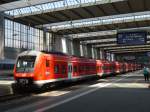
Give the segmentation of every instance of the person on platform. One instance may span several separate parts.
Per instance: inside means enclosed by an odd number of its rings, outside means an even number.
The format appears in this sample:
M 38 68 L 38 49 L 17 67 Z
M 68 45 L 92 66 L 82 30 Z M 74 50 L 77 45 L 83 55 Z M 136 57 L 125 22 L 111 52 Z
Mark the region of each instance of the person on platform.
M 149 68 L 148 67 L 144 67 L 143 71 L 144 79 L 145 77 L 145 82 L 148 81 L 149 83 L 149 76 L 150 72 L 149 74 Z

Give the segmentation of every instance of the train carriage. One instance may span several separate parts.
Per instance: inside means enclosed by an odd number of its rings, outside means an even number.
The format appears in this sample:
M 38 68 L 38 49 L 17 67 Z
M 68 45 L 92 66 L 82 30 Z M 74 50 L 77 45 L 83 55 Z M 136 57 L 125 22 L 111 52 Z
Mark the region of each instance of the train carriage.
M 22 87 L 27 86 L 32 87 L 41 87 L 46 85 L 50 85 L 54 83 L 70 81 L 79 80 L 90 77 L 99 76 L 108 76 L 112 74 L 127 72 L 127 71 L 134 70 L 133 68 L 135 68 L 133 64 L 129 64 L 117 62 L 112 62 L 104 60 L 100 60 L 90 59 L 82 57 L 70 56 L 63 53 L 53 52 L 49 52 L 29 51 L 25 51 L 18 56 L 15 67 L 14 68 L 14 78 L 16 82 L 16 85 Z
M 19 55 L 14 69 L 14 77 L 16 81 L 16 83 L 20 86 L 24 86 L 31 85 L 40 87 L 44 85 L 45 85 L 62 81 L 71 81 L 75 79 L 81 79 L 92 76 L 96 76 L 97 75 L 96 68 L 96 61 L 92 59 L 82 58 L 75 57 L 69 56 L 65 54 L 61 53 L 52 53 L 33 51 L 25 51 Z
M 47 54 L 42 52 L 32 51 L 26 51 L 19 55 L 17 61 L 16 66 L 14 70 L 14 77 L 17 82 L 17 84 L 22 85 L 31 85 L 41 86 L 47 83 L 49 83 L 59 81 L 66 80 L 69 78 L 68 73 L 68 62 L 69 58 L 67 55 L 59 54 Z
M 78 76 L 79 78 L 83 78 L 87 77 L 94 76 L 97 74 L 96 69 L 96 61 L 92 59 L 82 58 L 76 58 L 76 63 L 78 63 L 78 66 L 77 67 L 79 71 L 78 72 Z
M 97 74 L 100 76 L 106 76 L 110 75 L 114 73 L 114 64 L 115 63 L 104 60 L 97 60 Z
M 101 77 L 101 75 L 102 77 L 104 73 L 103 68 L 103 64 L 102 60 L 96 60 L 96 67 L 97 75 Z
M 15 61 L 10 59 L 3 59 L 5 60 L 0 60 L 0 75 L 3 76 L 13 76 L 13 71 L 15 63 Z
M 125 72 L 129 72 L 129 64 L 128 63 L 124 63 L 125 65 Z
M 116 74 L 122 73 L 121 72 L 121 63 L 116 61 L 114 62 L 115 66 L 115 70 Z

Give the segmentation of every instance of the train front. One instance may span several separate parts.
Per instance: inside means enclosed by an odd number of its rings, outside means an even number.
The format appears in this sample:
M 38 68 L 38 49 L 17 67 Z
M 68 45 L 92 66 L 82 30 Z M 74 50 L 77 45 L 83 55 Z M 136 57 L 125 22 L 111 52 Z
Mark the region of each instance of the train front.
M 36 52 L 32 51 L 28 52 L 26 51 L 24 52 L 18 56 L 16 64 L 14 70 L 14 78 L 17 85 L 18 86 L 23 87 L 27 86 L 25 87 L 30 86 L 31 88 L 31 85 L 34 85 L 35 73 L 35 68 L 37 56 L 38 56 Z

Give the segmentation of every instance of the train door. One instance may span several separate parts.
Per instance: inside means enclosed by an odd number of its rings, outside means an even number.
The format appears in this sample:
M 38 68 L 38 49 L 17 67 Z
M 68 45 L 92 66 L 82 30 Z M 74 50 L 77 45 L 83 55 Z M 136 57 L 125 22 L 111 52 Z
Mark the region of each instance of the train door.
M 50 60 L 48 59 L 46 59 L 46 72 L 45 73 L 47 78 L 50 77 Z
M 73 75 L 72 76 L 73 72 L 73 67 L 72 63 L 68 63 L 68 79 L 71 79 Z

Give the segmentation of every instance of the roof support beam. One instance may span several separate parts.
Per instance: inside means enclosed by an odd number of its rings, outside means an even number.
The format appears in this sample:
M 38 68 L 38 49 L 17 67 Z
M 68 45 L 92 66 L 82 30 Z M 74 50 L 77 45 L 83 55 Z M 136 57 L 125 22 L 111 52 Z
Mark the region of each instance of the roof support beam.
M 140 27 L 136 28 L 132 28 L 126 29 L 110 30 L 106 31 L 90 32 L 86 33 L 70 34 L 66 36 L 74 39 L 82 39 L 86 38 L 86 41 L 89 36 L 89 38 L 94 37 L 92 38 L 96 37 L 96 39 L 99 35 L 99 37 L 104 36 L 112 36 L 117 34 L 117 32 L 126 32 L 139 31 L 143 30 L 141 31 L 145 30 L 144 31 L 150 30 L 150 27 Z
M 115 30 L 108 30 L 110 31 L 106 31 L 92 32 L 86 33 L 72 34 L 66 36 L 70 37 L 74 39 L 82 39 L 83 37 L 83 39 L 88 37 L 92 37 L 103 36 L 116 35 L 117 33 L 117 31 Z
M 116 38 L 108 39 L 109 38 L 105 39 L 93 40 L 82 41 L 82 43 L 91 44 L 101 43 L 106 42 L 116 42 Z
M 94 46 L 97 45 L 108 44 L 108 45 L 112 44 L 116 44 L 116 42 L 114 41 L 104 41 L 102 42 L 92 43 L 88 43 L 89 46 L 90 45 Z M 87 43 L 82 42 L 85 44 L 87 44 Z M 98 47 L 97 46 L 97 48 L 98 48 Z
M 121 51 L 111 52 L 115 54 L 128 53 L 132 53 L 145 52 L 149 52 L 150 50 L 136 50 L 138 51 L 133 50 L 130 50 L 126 51 Z
M 149 21 L 150 19 L 150 11 L 145 11 L 147 12 L 141 12 L 133 13 L 125 14 L 117 15 L 109 16 L 99 17 L 87 19 L 78 20 L 70 21 L 56 23 L 50 24 L 45 24 L 44 26 L 53 31 L 57 31 L 56 32 L 60 30 L 70 29 L 79 28 L 96 26 L 105 25 L 109 25 L 128 23 L 132 22 L 136 22 Z M 40 25 L 36 27 L 41 27 Z
M 125 51 L 129 51 L 134 50 L 132 51 L 145 50 L 150 50 L 150 48 L 130 48 L 132 49 L 128 48 L 129 49 L 122 49 L 110 50 L 106 50 L 110 52 Z
M 85 7 L 83 8 L 91 17 L 95 17 L 95 15 L 89 10 Z
M 115 47 L 103 48 L 106 50 L 110 50 L 123 49 L 127 49 L 131 48 L 129 49 L 134 48 L 145 48 L 149 47 L 150 49 L 150 44 L 145 44 L 147 45 L 141 45 L 129 46 L 125 46 Z

